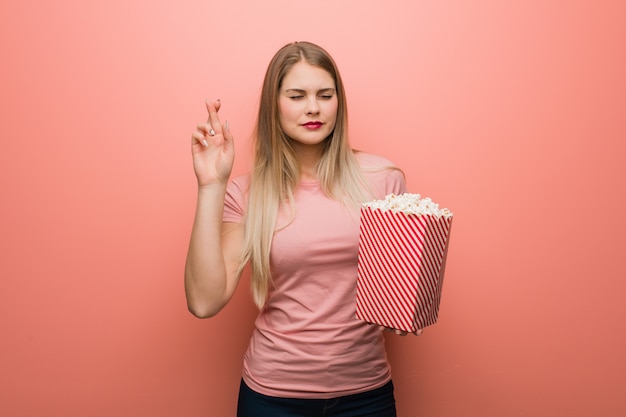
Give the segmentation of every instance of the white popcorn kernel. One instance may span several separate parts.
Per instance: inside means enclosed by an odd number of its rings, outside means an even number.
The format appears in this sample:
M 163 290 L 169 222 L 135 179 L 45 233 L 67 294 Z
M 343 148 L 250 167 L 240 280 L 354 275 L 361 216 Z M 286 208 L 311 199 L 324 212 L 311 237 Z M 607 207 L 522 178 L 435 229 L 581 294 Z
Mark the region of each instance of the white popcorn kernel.
M 390 194 L 386 196 L 384 200 L 374 200 L 363 204 L 363 206 L 385 211 L 390 210 L 394 212 L 401 212 L 410 215 L 432 215 L 438 217 L 450 218 L 453 214 L 449 209 L 445 208 L 440 209 L 438 204 L 433 202 L 430 198 L 422 198 L 420 194 L 405 193 L 400 195 Z

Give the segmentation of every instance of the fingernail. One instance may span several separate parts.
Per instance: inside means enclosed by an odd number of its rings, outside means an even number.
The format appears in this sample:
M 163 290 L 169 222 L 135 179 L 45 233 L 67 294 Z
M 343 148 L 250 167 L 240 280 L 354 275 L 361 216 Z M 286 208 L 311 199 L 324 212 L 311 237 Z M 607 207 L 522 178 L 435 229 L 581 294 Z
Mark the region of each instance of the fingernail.
M 202 142 L 205 147 L 208 147 L 208 143 L 206 139 L 203 139 Z
M 225 121 L 225 125 L 224 125 L 226 129 L 226 130 L 230 131 L 229 126 L 229 122 L 227 121 Z

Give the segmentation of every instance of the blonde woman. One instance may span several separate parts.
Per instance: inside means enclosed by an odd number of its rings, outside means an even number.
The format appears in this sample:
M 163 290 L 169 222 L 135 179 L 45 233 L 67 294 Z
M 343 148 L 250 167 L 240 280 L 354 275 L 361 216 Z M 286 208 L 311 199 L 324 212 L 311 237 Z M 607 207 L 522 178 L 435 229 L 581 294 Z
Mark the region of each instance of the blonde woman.
M 212 317 L 230 301 L 237 286 L 244 266 L 250 263 L 253 296 L 259 312 L 244 361 L 237 416 L 355 416 L 388 417 L 396 415 L 393 386 L 382 333 L 378 328 L 355 319 L 359 203 L 406 190 L 402 172 L 384 158 L 351 149 L 348 142 L 346 97 L 343 84 L 334 60 L 323 48 L 309 42 L 296 42 L 282 47 L 271 60 L 263 83 L 255 135 L 254 163 L 250 174 L 229 180 L 234 160 L 233 138 L 227 122 L 223 124 L 218 116 L 220 102 L 207 102 L 208 121 L 199 125 L 192 136 L 193 163 L 198 185 L 197 206 L 185 270 L 185 287 L 189 310 L 197 317 Z

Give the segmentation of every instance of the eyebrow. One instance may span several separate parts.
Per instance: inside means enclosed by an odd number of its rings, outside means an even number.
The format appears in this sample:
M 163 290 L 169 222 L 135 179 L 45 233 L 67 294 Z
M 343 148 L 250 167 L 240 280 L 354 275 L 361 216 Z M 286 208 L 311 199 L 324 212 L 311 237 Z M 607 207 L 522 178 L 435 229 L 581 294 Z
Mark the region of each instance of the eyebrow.
M 334 93 L 336 89 L 332 88 L 324 88 L 317 91 L 318 95 L 320 93 Z M 306 93 L 306 90 L 295 88 L 289 88 L 291 89 L 286 89 L 285 92 L 289 92 Z

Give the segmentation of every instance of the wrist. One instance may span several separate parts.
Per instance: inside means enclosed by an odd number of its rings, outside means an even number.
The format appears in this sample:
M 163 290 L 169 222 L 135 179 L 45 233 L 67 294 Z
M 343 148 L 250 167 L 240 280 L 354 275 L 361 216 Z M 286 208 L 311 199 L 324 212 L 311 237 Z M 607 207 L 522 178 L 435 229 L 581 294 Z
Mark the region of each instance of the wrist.
M 198 193 L 224 193 L 226 189 L 227 185 L 227 182 L 213 182 L 215 183 L 199 184 L 198 185 Z

